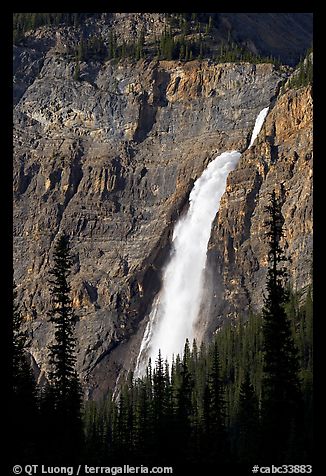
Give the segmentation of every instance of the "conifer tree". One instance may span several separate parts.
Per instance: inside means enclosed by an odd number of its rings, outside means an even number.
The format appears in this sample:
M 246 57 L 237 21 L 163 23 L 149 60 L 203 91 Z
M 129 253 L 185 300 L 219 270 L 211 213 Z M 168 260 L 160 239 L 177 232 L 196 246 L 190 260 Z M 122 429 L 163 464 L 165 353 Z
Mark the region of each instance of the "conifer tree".
M 191 419 L 193 410 L 192 405 L 192 391 L 194 383 L 189 369 L 190 361 L 190 351 L 189 342 L 187 338 L 184 348 L 183 360 L 180 364 L 180 384 L 177 389 L 176 410 L 176 431 L 177 441 L 179 441 L 179 450 L 178 459 L 182 460 L 189 455 L 189 446 L 192 435 L 191 428 Z M 177 364 L 178 358 L 176 362 Z
M 137 400 L 135 406 L 135 417 L 136 421 L 135 428 L 135 435 L 136 455 L 141 453 L 142 461 L 148 461 L 150 457 L 153 440 L 153 431 L 152 404 L 149 385 L 147 380 L 144 378 L 137 383 Z
M 226 414 L 224 391 L 223 384 L 220 375 L 220 366 L 217 342 L 215 342 L 210 357 L 210 369 L 208 377 L 208 386 L 209 390 L 207 398 L 209 398 L 209 412 L 211 441 L 209 446 L 210 450 L 210 457 L 212 461 L 217 460 L 220 462 L 225 462 L 228 457 L 228 451 L 227 436 L 225 424 Z
M 85 433 L 85 446 L 86 460 L 90 463 L 104 463 L 103 454 L 107 449 L 104 444 L 104 430 L 105 416 L 99 407 L 93 402 L 88 402 L 88 403 L 85 409 L 84 423 Z
M 171 446 L 171 429 L 173 425 L 172 390 L 169 373 L 169 366 L 167 362 L 164 363 L 160 349 L 159 351 L 153 372 L 152 425 L 153 434 L 152 441 L 154 462 L 159 462 L 163 464 L 169 457 L 170 452 L 174 450 L 173 446 Z
M 281 204 L 273 190 L 269 204 L 266 208 L 268 218 L 265 223 L 267 230 L 266 234 L 269 248 L 268 257 L 269 262 L 266 287 L 267 293 L 264 298 L 263 319 L 263 349 L 264 355 L 262 389 L 262 420 L 263 456 L 270 461 L 286 463 L 290 453 L 293 454 L 294 446 L 299 444 L 294 442 L 294 435 L 300 436 L 300 417 L 302 410 L 300 384 L 298 375 L 299 367 L 298 357 L 291 332 L 291 327 L 284 308 L 288 295 L 285 285 L 287 272 L 282 263 L 287 260 L 281 246 L 281 240 L 284 235 L 283 228 L 284 221 L 281 210 Z M 298 451 L 296 462 L 300 456 Z
M 248 370 L 240 387 L 239 409 L 237 417 L 237 421 L 239 429 L 237 445 L 238 449 L 238 456 L 239 462 L 248 465 L 253 464 L 257 457 L 257 451 L 259 440 L 259 432 L 260 428 L 259 421 L 259 403 L 253 387 L 250 381 L 250 376 Z
M 121 389 L 118 402 L 118 406 L 114 430 L 114 435 L 115 457 L 117 458 L 117 462 L 123 458 L 129 457 L 129 458 L 133 456 L 133 449 L 135 440 L 134 436 L 135 430 L 134 423 L 135 425 L 135 418 L 132 399 L 132 389 L 130 383 L 125 383 Z
M 109 38 L 108 53 L 108 59 L 111 59 L 116 58 L 117 52 L 117 40 L 113 30 L 110 30 Z
M 157 360 L 153 375 L 153 400 L 154 418 L 155 432 L 158 440 L 161 440 L 162 420 L 163 421 L 165 406 L 165 382 L 164 365 L 161 353 L 160 349 Z
M 145 37 L 145 33 L 143 27 L 140 33 L 140 34 L 140 35 L 137 41 L 136 48 L 136 60 L 143 58 L 144 54 L 143 48 L 144 50 Z
M 74 66 L 73 78 L 75 81 L 79 81 L 80 77 L 80 65 L 79 61 L 76 61 L 75 68 Z
M 76 58 L 78 62 L 83 61 L 86 59 L 86 43 L 82 35 L 81 34 L 80 40 L 77 47 L 76 54 Z
M 76 341 L 74 334 L 76 319 L 70 296 L 71 288 L 68 280 L 72 263 L 69 241 L 67 235 L 61 234 L 55 246 L 53 258 L 54 264 L 49 273 L 52 277 L 50 281 L 50 292 L 52 296 L 52 307 L 49 312 L 50 320 L 55 325 L 55 342 L 49 347 L 49 361 L 51 369 L 49 373 L 50 388 L 53 399 L 56 418 L 56 431 L 58 444 L 64 459 L 68 454 L 70 460 L 78 456 L 82 442 L 81 415 L 81 389 L 76 370 L 76 357 L 75 353 Z
M 30 362 L 28 358 L 27 345 L 28 334 L 23 328 L 23 320 L 21 312 L 17 303 L 17 294 L 14 282 L 14 289 L 12 331 L 12 385 L 13 391 L 11 403 L 12 407 L 12 429 L 13 446 L 15 449 L 15 456 L 20 461 L 28 463 L 31 457 L 35 457 L 36 452 L 38 417 L 36 384 Z

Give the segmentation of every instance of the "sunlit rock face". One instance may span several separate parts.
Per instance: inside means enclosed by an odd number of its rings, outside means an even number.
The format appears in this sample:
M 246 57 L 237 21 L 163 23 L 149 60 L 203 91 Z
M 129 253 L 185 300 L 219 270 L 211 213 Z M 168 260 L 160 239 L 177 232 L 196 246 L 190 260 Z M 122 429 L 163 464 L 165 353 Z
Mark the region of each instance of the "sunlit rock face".
M 262 211 L 273 184 L 284 182 L 285 192 L 284 210 L 287 237 L 293 260 L 292 268 L 296 286 L 301 287 L 309 282 L 309 254 L 311 247 L 311 90 L 290 92 L 276 99 L 281 82 L 288 73 L 269 64 L 212 64 L 206 62 L 147 61 L 131 62 L 81 63 L 80 81 L 73 80 L 75 62 L 62 52 L 62 37 L 69 42 L 69 33 L 40 29 L 25 47 L 15 47 L 14 164 L 14 269 L 20 299 L 26 308 L 26 322 L 33 335 L 31 351 L 42 371 L 46 371 L 47 346 L 53 338 L 53 329 L 46 315 L 50 302 L 47 280 L 54 240 L 62 229 L 70 235 L 74 259 L 71 281 L 73 305 L 79 318 L 76 330 L 78 341 L 78 368 L 88 397 L 96 398 L 114 385 L 119 371 L 133 366 L 139 349 L 141 337 L 152 302 L 161 285 L 161 271 L 168 257 L 174 224 L 184 209 L 194 182 L 217 155 L 227 150 L 244 150 L 248 145 L 256 117 L 262 108 L 271 105 L 270 113 L 255 145 L 243 155 L 236 170 L 230 175 L 219 213 L 214 222 L 208 255 L 207 286 L 209 305 L 203 321 L 208 333 L 214 331 L 223 316 L 234 315 L 239 301 L 246 313 L 250 305 L 260 307 L 267 248 L 263 244 Z
M 312 172 L 313 168 L 312 101 L 312 91 L 310 86 L 296 91 L 291 90 L 279 97 L 266 119 L 264 126 L 253 147 L 243 154 L 236 170 L 230 173 L 226 192 L 223 197 L 219 213 L 214 223 L 209 248 L 209 261 L 211 268 L 207 274 L 207 288 L 211 289 L 208 315 L 216 315 L 216 320 L 210 318 L 210 331 L 217 328 L 227 314 L 232 319 L 242 313 L 257 312 L 262 308 L 267 259 L 267 246 L 264 227 L 265 211 L 271 193 L 274 188 L 283 202 L 282 211 L 284 218 L 284 247 L 291 260 L 287 265 L 289 270 L 289 278 L 292 289 L 303 292 L 311 282 L 312 266 L 313 212 L 312 206 L 313 198 Z

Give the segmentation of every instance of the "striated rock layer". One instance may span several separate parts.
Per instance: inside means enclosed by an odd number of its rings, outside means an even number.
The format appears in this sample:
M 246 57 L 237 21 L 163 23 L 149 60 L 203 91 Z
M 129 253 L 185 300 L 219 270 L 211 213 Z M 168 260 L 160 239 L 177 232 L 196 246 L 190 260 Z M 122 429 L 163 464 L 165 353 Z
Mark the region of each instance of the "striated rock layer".
M 14 270 L 20 299 L 25 307 L 27 325 L 33 336 L 31 350 L 35 363 L 46 372 L 47 346 L 53 338 L 53 329 L 47 318 L 50 298 L 47 282 L 54 240 L 62 229 L 70 235 L 74 258 L 72 281 L 73 303 L 79 319 L 76 330 L 78 341 L 78 368 L 88 397 L 97 398 L 114 385 L 120 370 L 132 367 L 151 303 L 160 286 L 160 271 L 167 258 L 173 225 L 185 206 L 194 181 L 216 155 L 226 150 L 247 148 L 256 117 L 263 106 L 274 105 L 255 145 L 244 153 L 237 170 L 231 174 L 214 227 L 210 243 L 207 283 L 209 305 L 202 314 L 207 332 L 215 331 L 223 317 L 261 306 L 266 262 L 266 247 L 263 242 L 263 208 L 275 183 L 284 185 L 284 210 L 287 237 L 293 261 L 291 267 L 294 284 L 299 290 L 309 282 L 312 225 L 311 210 L 311 90 L 290 91 L 276 100 L 285 73 L 268 64 L 212 64 L 194 61 L 183 64 L 171 61 L 81 63 L 81 81 L 73 80 L 74 63 L 49 41 L 44 51 L 34 49 L 35 45 L 15 49 L 15 67 L 16 103 L 14 113 Z
M 296 91 L 291 90 L 278 98 L 274 107 L 267 116 L 265 123 L 253 147 L 243 154 L 236 170 L 230 173 L 225 194 L 222 199 L 220 209 L 213 226 L 208 255 L 208 265 L 206 285 L 208 295 L 207 304 L 202 313 L 201 328 L 205 329 L 208 335 L 219 327 L 222 321 L 228 316 L 233 318 L 260 310 L 263 304 L 264 285 L 266 280 L 267 250 L 264 225 L 264 221 L 267 217 L 265 210 L 271 193 L 274 188 L 283 202 L 284 230 L 285 234 L 283 245 L 291 260 L 288 265 L 291 289 L 304 293 L 311 282 L 312 266 L 313 215 L 312 156 L 313 147 L 312 124 L 312 91 L 310 86 Z

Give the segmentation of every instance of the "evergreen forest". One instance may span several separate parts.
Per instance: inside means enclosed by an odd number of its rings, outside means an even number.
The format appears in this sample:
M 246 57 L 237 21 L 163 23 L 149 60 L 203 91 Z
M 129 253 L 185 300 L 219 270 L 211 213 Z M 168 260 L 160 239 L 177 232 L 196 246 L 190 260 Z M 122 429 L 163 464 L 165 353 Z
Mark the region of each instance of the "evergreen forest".
M 94 60 L 105 61 L 113 59 L 117 61 L 126 58 L 134 60 L 144 59 L 175 60 L 185 61 L 208 59 L 217 63 L 246 61 L 256 63 L 273 63 L 279 66 L 280 62 L 278 58 L 253 53 L 247 46 L 236 41 L 230 32 L 225 40 L 216 40 L 214 30 L 219 27 L 219 13 L 164 13 L 167 22 L 164 31 L 149 41 L 145 41 L 145 32 L 141 29 L 136 39 L 128 41 L 118 40 L 114 27 L 110 29 L 109 39 L 104 41 L 101 35 L 87 32 L 85 24 L 88 18 L 97 19 L 102 17 L 109 23 L 112 14 L 108 13 L 103 14 L 99 13 L 14 13 L 13 20 L 13 40 L 16 45 L 24 44 L 26 33 L 42 26 L 54 27 L 65 26 L 75 28 L 81 31 L 81 36 L 74 48 L 68 47 L 66 52 L 68 56 L 75 57 L 80 61 Z
M 279 200 L 273 191 L 266 212 L 265 235 L 269 248 L 268 267 L 264 305 L 261 313 L 227 322 L 216 332 L 211 342 L 199 345 L 186 341 L 183 354 L 175 356 L 171 366 L 158 354 L 155 362 L 149 362 L 144 377 L 135 379 L 131 371 L 116 393 L 111 392 L 100 401 L 84 401 L 82 389 L 76 370 L 76 340 L 74 334 L 76 319 L 72 305 L 69 279 L 72 260 L 69 237 L 63 234 L 57 240 L 49 273 L 49 288 L 54 302 L 48 318 L 53 327 L 55 340 L 48 350 L 48 377 L 46 383 L 37 384 L 28 357 L 28 337 L 24 327 L 24 319 L 14 291 L 14 302 L 11 345 L 13 358 L 12 431 L 13 463 L 28 464 L 84 464 L 98 466 L 120 466 L 124 464 L 173 467 L 173 474 L 183 474 L 184 468 L 194 469 L 200 474 L 208 474 L 209 469 L 244 467 L 248 471 L 255 464 L 312 465 L 313 351 L 312 327 L 313 311 L 313 295 L 311 286 L 301 294 L 293 293 L 289 287 L 283 241 L 283 219 Z

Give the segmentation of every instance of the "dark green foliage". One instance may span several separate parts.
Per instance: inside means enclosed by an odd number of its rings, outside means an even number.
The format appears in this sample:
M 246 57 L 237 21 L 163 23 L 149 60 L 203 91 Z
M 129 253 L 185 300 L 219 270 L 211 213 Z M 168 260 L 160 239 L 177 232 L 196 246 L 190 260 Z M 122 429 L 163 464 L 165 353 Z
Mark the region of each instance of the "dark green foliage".
M 149 459 L 152 451 L 153 445 L 154 427 L 155 425 L 157 430 L 161 422 L 157 417 L 157 413 L 154 418 L 153 400 L 152 387 L 152 382 L 148 373 L 147 376 L 140 382 L 136 391 L 135 413 L 136 419 L 134 442 L 136 448 L 143 448 L 144 457 Z M 158 439 L 160 439 L 160 434 L 155 434 Z
M 231 34 L 226 42 L 221 41 L 217 42 L 212 34 L 214 29 L 219 26 L 219 13 L 172 13 L 167 16 L 170 26 L 169 34 L 165 31 L 162 36 L 158 55 L 160 59 L 178 59 L 185 61 L 196 59 L 202 60 L 206 58 L 213 59 L 216 63 L 227 62 L 239 62 L 243 61 L 255 63 L 272 63 L 278 65 L 279 61 L 275 58 L 252 53 L 247 47 L 231 40 Z
M 27 346 L 27 333 L 23 329 L 22 317 L 17 305 L 14 305 L 12 351 L 13 349 L 13 398 L 12 427 L 14 434 L 13 448 L 15 448 L 15 456 L 23 463 L 29 464 L 32 458 L 33 463 L 65 463 L 79 462 L 83 446 L 83 440 L 81 406 L 81 389 L 75 368 L 76 361 L 75 352 L 75 339 L 73 335 L 75 320 L 70 298 L 70 287 L 68 280 L 72 263 L 67 236 L 61 235 L 55 246 L 54 255 L 54 265 L 50 273 L 52 277 L 51 281 L 52 309 L 50 313 L 50 321 L 55 324 L 54 342 L 49 348 L 49 361 L 51 368 L 49 375 L 49 383 L 42 387 L 37 388 L 28 359 Z
M 143 59 L 147 54 L 145 46 L 145 31 L 142 29 L 139 34 L 138 39 L 134 42 L 126 42 L 123 40 L 121 44 L 118 44 L 117 38 L 115 33 L 112 29 L 109 35 L 109 39 L 107 47 L 102 48 L 106 50 L 105 60 L 120 60 L 126 58 L 130 58 L 137 61 Z
M 136 46 L 136 53 L 135 51 L 136 60 L 139 60 L 144 57 L 144 51 L 145 37 L 145 33 L 143 29 L 142 29 L 139 36 Z
M 207 457 L 210 462 L 214 462 L 218 453 L 220 461 L 226 462 L 228 458 L 226 423 L 226 407 L 224 394 L 225 390 L 222 381 L 221 376 L 218 346 L 217 342 L 215 342 L 209 355 L 208 379 L 206 383 L 204 392 L 205 400 L 205 411 L 204 415 L 205 433 L 207 440 Z
M 312 53 L 312 49 L 309 49 L 306 54 L 304 58 L 298 63 L 296 70 L 291 77 L 286 85 L 286 89 L 292 89 L 290 88 L 296 89 L 312 84 L 313 80 L 313 66 Z
M 94 13 L 84 13 L 78 12 L 80 13 L 13 13 L 13 30 L 19 31 L 23 33 L 29 30 L 33 30 L 41 26 L 57 26 L 63 24 L 76 27 L 82 25 L 85 20 L 89 17 L 95 17 L 100 14 Z
M 166 428 L 164 424 L 164 420 L 168 413 L 170 402 L 170 394 L 166 391 L 169 384 L 169 375 L 165 372 L 163 360 L 160 351 L 159 353 L 153 374 L 153 403 L 152 407 L 153 413 L 152 412 L 153 420 L 153 435 L 155 439 L 155 448 L 161 448 L 165 441 L 166 435 Z
M 80 77 L 80 65 L 79 61 L 77 61 L 74 69 L 73 78 L 75 81 L 79 81 Z
M 249 49 L 242 45 L 240 45 L 234 42 L 230 42 L 228 43 L 221 43 L 219 47 L 219 51 L 215 57 L 215 61 L 220 63 L 223 62 L 241 62 L 239 61 L 254 63 L 254 64 L 265 63 L 272 63 L 276 65 L 280 64 L 276 57 L 269 56 L 265 56 L 257 54 L 252 53 Z
M 110 32 L 108 50 L 108 57 L 109 59 L 113 59 L 116 58 L 117 54 L 117 40 L 115 35 L 113 31 L 111 30 Z M 123 51 L 125 54 L 125 44 L 123 44 Z
M 13 369 L 13 387 L 14 391 L 18 390 L 20 379 L 23 375 L 25 377 L 26 374 L 31 374 L 31 370 L 26 357 L 26 351 L 28 335 L 27 331 L 23 329 L 23 320 L 21 312 L 17 303 L 17 293 L 15 284 L 14 282 L 13 299 L 13 315 L 12 326 L 13 336 L 12 347 Z
M 281 245 L 283 220 L 279 203 L 274 192 L 268 211 L 269 268 L 267 278 L 267 293 L 262 317 L 253 313 L 245 323 L 239 318 L 236 323 L 229 322 L 219 329 L 213 342 L 208 346 L 202 344 L 199 351 L 194 340 L 192 349 L 186 340 L 183 356 L 177 355 L 172 363 L 171 372 L 159 353 L 153 369 L 150 362 L 145 376 L 135 381 L 130 377 L 121 389 L 119 399 L 109 401 L 105 415 L 100 417 L 106 421 L 113 421 L 106 448 L 102 454 L 103 461 L 118 461 L 122 454 L 132 461 L 154 464 L 172 465 L 176 468 L 198 468 L 202 471 L 240 464 L 247 468 L 260 461 L 291 462 L 311 463 L 312 359 L 312 301 L 310 288 L 306 293 L 305 302 L 296 295 L 288 293 L 284 285 L 286 271 L 282 265 L 285 259 Z M 89 444 L 99 439 L 103 433 L 96 429 L 102 421 L 98 419 L 87 432 Z M 303 378 L 300 386 L 299 373 Z M 294 341 L 299 349 L 297 354 Z
M 194 384 L 193 377 L 190 371 L 190 352 L 188 339 L 185 344 L 183 359 L 183 361 L 177 364 L 180 368 L 175 368 L 180 377 L 179 383 L 176 379 L 176 385 L 174 390 L 175 394 L 175 430 L 176 440 L 179 441 L 179 447 L 181 459 L 186 458 L 190 451 L 191 433 L 192 429 L 191 421 L 193 413 L 192 396 L 192 391 Z
M 52 431 L 58 454 L 58 458 L 73 460 L 77 458 L 81 445 L 81 389 L 75 368 L 76 364 L 74 328 L 76 320 L 72 306 L 70 295 L 71 288 L 68 280 L 72 263 L 68 237 L 63 234 L 59 238 L 55 246 L 53 258 L 54 264 L 49 273 L 51 277 L 50 282 L 50 291 L 52 298 L 52 308 L 49 313 L 51 322 L 55 325 L 54 343 L 49 348 L 49 361 L 51 369 L 49 376 L 50 388 L 46 391 L 47 409 L 54 415 Z
M 165 30 L 158 42 L 158 55 L 160 59 L 164 59 L 171 60 L 173 59 L 176 53 L 175 48 L 172 32 L 172 30 L 167 31 L 166 28 Z
M 285 259 L 281 245 L 283 220 L 279 203 L 273 193 L 267 219 L 270 264 L 267 279 L 267 291 L 263 316 L 251 315 L 245 323 L 241 318 L 227 323 L 217 331 L 213 343 L 197 348 L 196 340 L 191 347 L 186 340 L 183 356 L 177 355 L 170 369 L 160 352 L 152 369 L 150 361 L 144 378 L 134 380 L 131 372 L 114 397 L 110 394 L 101 403 L 87 403 L 81 422 L 81 392 L 75 369 L 75 339 L 73 334 L 75 319 L 71 304 L 69 278 L 72 262 L 67 236 L 61 236 L 55 246 L 51 276 L 51 290 L 53 301 L 51 320 L 55 325 L 55 341 L 50 349 L 50 384 L 39 391 L 39 419 L 35 395 L 35 386 L 25 357 L 26 335 L 21 326 L 22 320 L 16 305 L 14 312 L 14 380 L 28 397 L 16 414 L 15 428 L 28 421 L 28 442 L 21 440 L 22 460 L 35 454 L 34 461 L 42 463 L 84 462 L 98 464 L 121 464 L 121 460 L 137 464 L 173 466 L 177 469 L 187 467 L 205 471 L 242 464 L 247 468 L 263 460 L 309 463 L 311 455 L 312 373 L 312 288 L 306 289 L 304 297 L 290 292 L 284 285 L 286 272 L 282 265 Z M 14 404 L 19 407 L 21 401 L 15 397 Z M 84 427 L 85 443 L 82 433 L 82 422 Z M 296 354 L 294 341 L 299 349 Z M 33 414 L 33 421 L 28 420 Z
M 23 319 L 17 303 L 17 294 L 14 284 L 14 293 L 12 331 L 12 397 L 11 401 L 12 409 L 11 429 L 12 444 L 15 449 L 15 456 L 19 461 L 27 463 L 32 456 L 35 457 L 38 432 L 37 424 L 38 422 L 37 391 L 32 369 L 30 364 L 27 344 L 28 334 L 23 328 Z
M 131 372 L 114 398 L 110 393 L 102 403 L 87 403 L 83 417 L 85 436 L 85 454 L 81 429 L 81 391 L 75 368 L 76 362 L 74 328 L 76 320 L 71 304 L 69 279 L 72 262 L 67 236 L 60 236 L 54 251 L 51 286 L 53 305 L 50 315 L 55 328 L 55 341 L 50 348 L 50 384 L 39 391 L 41 420 L 38 416 L 35 382 L 26 356 L 27 340 L 18 306 L 14 305 L 13 324 L 13 390 L 15 445 L 22 462 L 30 463 L 30 457 L 37 452 L 41 463 L 80 462 L 83 453 L 87 464 L 119 464 L 123 461 L 145 464 L 198 467 L 205 474 L 212 474 L 205 467 L 217 468 L 223 464 L 242 463 L 248 468 L 261 461 L 265 464 L 310 463 L 312 434 L 311 425 L 312 403 L 312 287 L 306 288 L 304 297 L 290 291 L 286 285 L 287 272 L 284 266 L 286 262 L 282 246 L 283 222 L 280 203 L 273 191 L 266 221 L 269 249 L 269 265 L 267 277 L 265 303 L 262 315 L 250 315 L 246 323 L 240 318 L 228 322 L 216 331 L 214 341 L 209 345 L 202 344 L 199 350 L 194 340 L 192 348 L 186 340 L 183 356 L 177 355 L 170 369 L 160 352 L 153 368 L 149 362 L 145 377 L 134 380 Z M 76 56 L 77 65 L 87 57 L 87 44 L 82 37 Z M 113 33 L 108 53 L 114 59 L 120 54 Z M 144 51 L 144 37 L 139 39 L 136 55 L 140 60 Z M 190 54 L 183 36 L 179 44 L 185 58 Z M 173 37 L 167 32 L 162 45 L 167 48 L 165 40 Z M 40 437 L 32 433 L 36 430 L 40 432 Z M 126 44 L 123 55 L 128 53 Z
M 295 345 L 298 350 L 298 355 L 300 366 L 299 376 L 301 383 L 301 387 L 303 395 L 304 404 L 304 408 L 302 416 L 304 421 L 304 431 L 306 438 L 303 444 L 305 448 L 305 452 L 308 456 L 312 454 L 311 441 L 312 443 L 312 426 L 313 404 L 313 315 L 312 286 L 310 286 L 300 293 L 294 293 L 290 290 L 288 291 L 289 295 L 289 300 L 285 308 L 287 315 L 290 320 Z
M 133 381 L 130 377 L 122 389 L 118 400 L 107 398 L 105 407 L 99 406 L 96 415 L 92 407 L 93 424 L 85 426 L 89 452 L 101 441 L 101 457 L 104 462 L 121 461 L 121 456 L 137 463 L 173 465 L 174 467 L 205 468 L 228 467 L 236 463 L 249 467 L 261 459 L 261 422 L 259 409 L 263 383 L 263 347 L 262 316 L 251 315 L 245 323 L 241 319 L 235 324 L 228 323 L 217 332 L 214 342 L 207 346 L 202 344 L 199 351 L 195 341 L 192 348 L 186 343 L 182 358 L 177 354 L 170 371 L 160 353 L 153 369 L 150 363 L 144 378 Z M 305 418 L 304 426 L 291 427 L 288 433 L 287 457 L 303 459 L 308 463 L 312 436 L 311 425 L 312 394 L 309 384 L 311 374 L 305 385 L 306 403 L 301 411 Z M 305 302 L 295 307 L 290 322 L 309 322 L 311 310 L 308 294 Z M 299 343 L 300 355 L 309 354 L 311 349 L 308 336 L 302 341 L 300 326 L 292 325 L 293 336 Z M 303 357 L 300 360 L 301 374 L 309 373 L 310 360 Z M 107 422 L 107 432 L 103 431 L 103 421 Z M 306 435 L 303 444 L 299 441 L 302 435 Z M 307 329 L 311 326 L 303 325 Z
M 237 419 L 237 454 L 239 462 L 250 465 L 251 462 L 254 461 L 257 454 L 257 448 L 259 447 L 260 437 L 259 406 L 259 402 L 256 393 L 252 384 L 251 384 L 249 372 L 247 370 L 240 388 L 240 392 Z
M 32 30 L 43 25 L 54 26 L 62 25 L 80 27 L 82 34 L 82 38 L 74 50 L 66 53 L 75 56 L 78 61 L 89 61 L 120 60 L 126 58 L 130 58 L 137 61 L 146 58 L 157 58 L 161 60 L 175 60 L 188 61 L 196 59 L 201 60 L 206 58 L 218 62 L 235 62 L 246 61 L 254 63 L 270 62 L 278 64 L 275 58 L 253 54 L 248 48 L 233 41 L 230 35 L 227 42 L 222 43 L 214 38 L 214 30 L 219 24 L 219 13 L 173 13 L 165 14 L 170 26 L 154 41 L 147 45 L 145 39 L 145 32 L 142 28 L 135 41 L 118 43 L 115 31 L 111 29 L 108 40 L 105 44 L 102 38 L 92 34 L 86 38 L 83 25 L 88 17 L 97 17 L 100 13 L 14 13 L 14 44 L 21 44 L 24 40 L 24 35 L 28 30 Z
M 86 59 L 86 42 L 83 37 L 82 35 L 77 46 L 75 55 L 78 62 L 83 61 Z
M 103 61 L 108 57 L 111 46 L 107 48 L 102 38 L 96 35 L 92 35 L 86 38 L 82 33 L 77 44 L 74 48 L 67 48 L 66 53 L 71 59 L 75 59 L 76 63 L 74 74 L 74 79 L 79 81 L 80 65 L 81 62 L 94 61 Z
M 76 361 L 75 352 L 75 348 L 74 327 L 76 320 L 73 310 L 70 296 L 71 288 L 68 279 L 72 262 L 69 246 L 68 239 L 65 235 L 61 235 L 58 240 L 55 246 L 53 258 L 54 263 L 53 268 L 48 272 L 52 277 L 50 280 L 50 291 L 52 298 L 52 308 L 49 313 L 51 322 L 55 324 L 55 343 L 50 346 L 50 363 L 52 370 L 49 375 L 51 382 L 55 385 L 57 393 L 64 399 L 69 389 L 70 383 L 74 381 L 75 377 L 75 365 Z
M 298 353 L 293 340 L 290 322 L 286 314 L 285 304 L 288 300 L 288 293 L 285 286 L 287 275 L 286 270 L 282 264 L 286 259 L 281 244 L 281 240 L 283 236 L 283 218 L 281 210 L 281 202 L 277 199 L 275 191 L 272 192 L 270 203 L 266 208 L 268 218 L 265 223 L 267 230 L 266 234 L 269 246 L 268 258 L 269 262 L 266 287 L 267 293 L 264 300 L 263 317 L 263 346 L 264 358 L 262 388 L 262 429 L 263 455 L 268 461 L 288 462 L 290 446 L 293 446 L 292 436 L 297 434 L 300 427 L 300 419 L 302 412 L 301 390 L 299 376 L 299 364 Z
M 103 457 L 103 452 L 107 449 L 105 443 L 105 438 L 109 439 L 109 435 L 105 433 L 105 420 L 102 406 L 96 404 L 90 401 L 85 404 L 85 415 L 84 419 L 85 439 L 85 445 L 87 450 L 86 455 L 86 461 L 89 461 L 89 464 L 100 463 Z
M 19 45 L 23 44 L 25 38 L 23 30 L 19 27 L 17 27 L 13 29 L 13 44 L 15 45 Z

